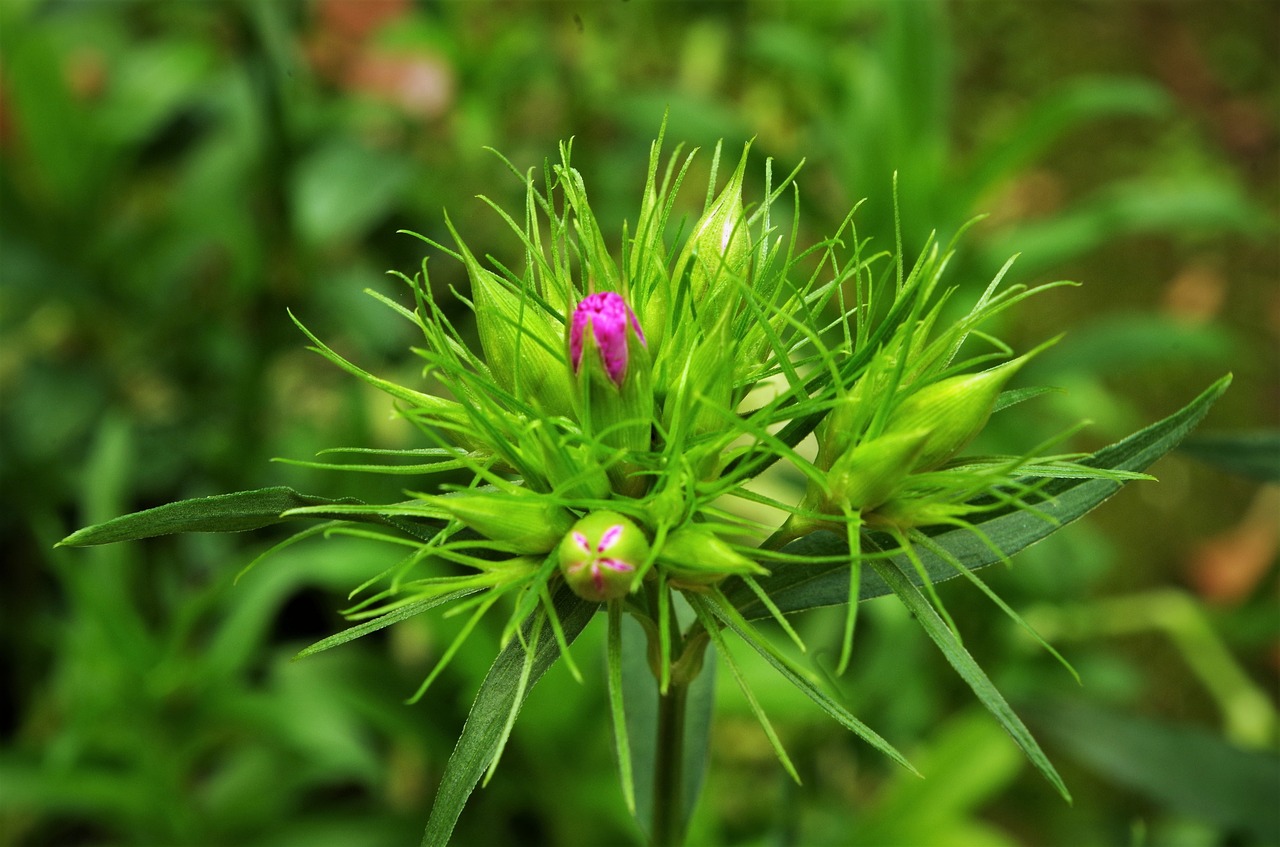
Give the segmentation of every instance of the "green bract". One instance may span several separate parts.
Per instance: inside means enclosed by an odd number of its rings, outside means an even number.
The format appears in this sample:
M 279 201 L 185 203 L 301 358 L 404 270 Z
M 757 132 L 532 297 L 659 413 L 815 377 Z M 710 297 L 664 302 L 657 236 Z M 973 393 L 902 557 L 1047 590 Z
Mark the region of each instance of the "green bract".
M 638 216 L 617 240 L 601 233 L 567 143 L 541 183 L 512 169 L 527 191 L 524 209 L 511 214 L 490 203 L 511 229 L 519 260 L 482 263 L 448 222 L 457 249 L 422 238 L 466 267 L 479 344 L 469 344 L 437 301 L 425 267 L 406 283 L 406 301 L 374 294 L 423 333 L 422 369 L 447 397 L 380 379 L 341 357 L 308 332 L 318 353 L 390 395 L 424 442 L 410 450 L 357 450 L 387 464 L 305 464 L 416 476 L 405 500 L 381 506 L 272 489 L 174 504 L 79 531 L 63 543 L 92 544 L 176 531 L 249 529 L 292 518 L 326 518 L 283 544 L 325 531 L 374 536 L 410 551 L 348 611 L 356 626 L 313 647 L 313 653 L 445 603 L 471 615 L 418 693 L 422 694 L 485 614 L 506 598 L 504 645 L 445 773 L 424 844 L 445 844 L 469 792 L 496 763 L 528 688 L 603 608 L 609 620 L 609 687 L 624 797 L 634 811 L 636 786 L 656 786 L 650 836 L 664 843 L 679 841 L 689 810 L 679 805 L 682 755 L 650 756 L 652 772 L 635 774 L 623 705 L 623 614 L 636 618 L 647 642 L 641 673 L 653 672 L 662 732 L 684 725 L 682 714 L 710 644 L 728 664 L 785 768 L 796 773 L 726 645 L 730 629 L 838 722 L 908 768 L 901 754 L 812 681 L 813 676 L 762 636 L 752 622 L 770 616 L 803 649 L 785 614 L 820 605 L 844 604 L 842 669 L 849 659 L 858 600 L 895 592 L 1026 755 L 1065 796 L 1065 787 L 1029 732 L 960 644 L 932 583 L 959 574 L 990 592 L 972 571 L 1004 558 L 1088 511 L 1178 443 L 1226 385 L 1223 381 L 1181 412 L 1093 456 L 1043 453 L 1051 444 L 1014 455 L 963 456 L 992 414 L 1026 395 L 1005 388 L 1031 353 L 1018 357 L 984 324 L 1035 291 L 1001 284 L 1008 264 L 964 312 L 955 309 L 967 296 L 944 281 L 951 248 L 930 242 L 914 263 L 870 250 L 850 219 L 830 238 L 805 248 L 797 245 L 794 172 L 775 186 L 769 161 L 757 191 L 749 188 L 747 149 L 717 195 L 718 147 L 704 211 L 686 210 L 679 192 L 695 153 L 662 159 L 661 138 L 653 144 Z M 760 475 L 780 462 L 798 481 L 764 490 Z M 416 493 L 446 471 L 456 483 L 442 493 Z M 793 210 L 779 226 L 774 213 L 789 193 Z M 812 459 L 801 444 L 812 433 L 818 446 Z

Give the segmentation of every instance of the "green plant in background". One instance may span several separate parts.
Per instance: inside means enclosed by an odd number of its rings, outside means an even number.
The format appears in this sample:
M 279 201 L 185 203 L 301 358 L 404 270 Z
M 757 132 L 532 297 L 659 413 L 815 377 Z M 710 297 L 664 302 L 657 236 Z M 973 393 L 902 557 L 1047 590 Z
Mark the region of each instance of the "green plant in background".
M 678 844 L 684 836 L 705 768 L 712 655 L 726 664 L 787 773 L 800 778 L 729 645 L 730 631 L 840 724 L 910 770 L 906 757 L 851 712 L 823 682 L 788 614 L 821 606 L 844 607 L 838 674 L 850 663 L 859 601 L 895 594 L 1014 742 L 1064 797 L 1067 788 L 1022 722 L 964 647 L 935 584 L 962 575 L 1016 621 L 1021 619 L 973 573 L 1048 535 L 1094 507 L 1180 441 L 1227 386 L 1224 378 L 1177 414 L 1093 455 L 1052 452 L 1070 432 L 1011 456 L 965 456 L 992 415 L 1043 391 L 1006 385 L 1039 348 L 1018 356 L 983 325 L 1039 290 L 1004 284 L 1009 262 L 974 301 L 951 317 L 960 290 L 947 279 L 953 248 L 930 240 L 915 258 L 873 249 L 849 215 L 835 234 L 808 248 L 798 242 L 798 189 L 791 174 L 776 184 L 767 163 L 761 203 L 744 207 L 747 150 L 717 193 L 718 145 L 712 160 L 703 214 L 690 227 L 679 227 L 672 214 L 695 154 L 662 156 L 661 138 L 653 144 L 639 212 L 615 243 L 603 234 L 567 143 L 538 180 L 511 167 L 526 189 L 524 208 L 512 213 L 490 202 L 524 248 L 518 266 L 481 260 L 449 223 L 453 246 L 423 238 L 466 268 L 480 350 L 469 347 L 434 294 L 426 266 L 406 283 L 411 305 L 373 294 L 422 333 L 422 382 L 415 388 L 379 378 L 342 357 L 304 327 L 319 354 L 391 396 L 427 446 L 405 449 L 339 448 L 310 467 L 464 480 L 406 492 L 404 501 L 379 505 L 273 488 L 179 502 L 100 523 L 64 538 L 63 545 L 91 545 L 185 531 L 236 531 L 302 518 L 321 519 L 267 551 L 272 554 L 316 536 L 370 539 L 403 551 L 398 563 L 358 585 L 347 613 L 355 625 L 302 651 L 307 657 L 439 606 L 465 621 L 413 698 L 422 697 L 489 612 L 504 603 L 501 646 L 443 776 L 423 843 L 445 844 L 471 790 L 495 769 L 529 689 L 561 655 L 579 678 L 569 647 L 599 611 L 607 620 L 608 691 L 623 797 L 651 844 Z M 807 488 L 795 502 L 772 497 L 763 477 L 777 465 L 802 475 Z M 770 621 L 789 637 L 790 647 L 768 638 Z

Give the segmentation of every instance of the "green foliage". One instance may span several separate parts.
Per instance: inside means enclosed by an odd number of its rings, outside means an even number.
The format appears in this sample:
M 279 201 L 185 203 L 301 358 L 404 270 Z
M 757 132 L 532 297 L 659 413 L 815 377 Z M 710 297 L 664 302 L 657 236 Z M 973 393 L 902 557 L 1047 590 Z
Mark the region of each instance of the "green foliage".
M 1001 615 L 929 544 L 887 560 L 915 584 L 924 572 L 976 658 L 1045 744 L 1081 810 L 1016 777 L 1017 754 L 991 719 L 948 730 L 973 696 L 894 600 L 862 603 L 846 676 L 829 679 L 851 592 L 847 535 L 814 534 L 786 550 L 814 557 L 815 579 L 790 586 L 791 563 L 761 559 L 771 577 L 721 581 L 721 591 L 830 696 L 908 754 L 928 780 L 888 768 L 779 677 L 761 653 L 728 647 L 806 788 L 783 789 L 767 743 L 723 673 L 714 733 L 686 732 L 685 793 L 709 761 L 708 791 L 678 805 L 696 843 L 937 843 L 1022 837 L 1052 843 L 1270 840 L 1230 803 L 1230 779 L 1204 778 L 1218 810 L 1187 806 L 1118 766 L 1080 770 L 1032 705 L 1048 692 L 1185 732 L 1234 711 L 1199 671 L 1232 658 L 1265 691 L 1275 630 L 1265 544 L 1185 561 L 1245 510 L 1253 479 L 1270 479 L 1273 357 L 1265 324 L 1275 266 L 1274 100 L 1276 11 L 1264 4 L 1178 8 L 1157 20 L 1120 9 L 1023 8 L 1016 4 L 653 4 L 647 0 L 560 8 L 477 3 L 395 4 L 261 2 L 72 4 L 18 0 L 0 5 L 0 534 L 6 539 L 0 655 L 0 843 L 404 843 L 416 837 L 469 699 L 498 650 L 521 649 L 517 628 L 443 610 L 485 592 L 462 558 L 432 565 L 457 580 L 402 590 L 443 518 L 407 493 L 467 482 L 455 450 L 386 423 L 386 400 L 301 354 L 283 310 L 302 316 L 328 350 L 424 397 L 438 387 L 403 350 L 415 328 L 360 292 L 417 260 L 401 226 L 451 244 L 439 210 L 449 208 L 485 267 L 521 269 L 522 246 L 499 215 L 461 215 L 476 192 L 517 210 L 526 188 L 482 148 L 501 148 L 522 172 L 568 135 L 610 258 L 634 277 L 635 242 L 689 232 L 718 187 L 704 154 L 670 176 L 697 188 L 651 215 L 633 216 L 651 131 L 668 109 L 672 135 L 738 152 L 749 138 L 743 214 L 759 209 L 764 161 L 788 174 L 806 156 L 798 244 L 838 230 L 856 197 L 858 233 L 878 250 L 896 246 L 891 177 L 897 172 L 903 254 L 984 211 L 949 262 L 961 306 L 1018 250 L 1017 276 L 1033 286 L 1064 275 L 1085 286 L 1036 298 L 988 327 L 1020 351 L 1065 328 L 1067 339 L 1027 364 L 971 452 L 1020 454 L 1087 416 L 1096 426 L 1065 448 L 1089 454 L 1178 406 L 1227 369 L 1237 386 L 1213 409 L 1214 436 L 1151 469 L 1165 484 L 1137 487 L 1067 533 L 1020 513 L 970 516 L 996 545 L 1046 532 L 1011 568 L 986 568 L 981 579 L 1067 653 L 1084 689 Z M 603 625 L 571 638 L 551 616 L 541 642 L 574 643 L 580 665 L 556 666 L 522 713 L 501 769 L 458 822 L 457 841 L 592 844 L 636 837 L 610 767 L 607 710 L 605 674 L 581 658 L 606 649 Z M 1148 636 L 1100 631 L 1066 649 L 1041 615 L 1045 602 L 1080 604 L 1128 587 L 1159 586 L 1261 554 L 1260 575 L 1211 612 L 1186 591 L 1216 649 L 1186 666 L 1152 659 Z M 144 525 L 200 529 L 184 500 L 229 505 L 205 529 L 268 524 L 233 539 L 204 535 L 81 550 L 53 545 L 77 524 L 126 537 Z M 796 503 L 811 480 L 776 458 L 745 511 L 775 523 L 765 501 Z M 465 343 L 474 344 L 467 305 L 441 295 L 466 283 L 464 265 L 432 260 L 432 291 Z M 641 645 L 624 685 L 652 700 L 681 668 L 648 669 L 645 634 L 626 619 L 622 636 Z M 921 535 L 971 568 L 999 557 L 961 528 L 933 527 Z M 632 728 L 629 738 L 642 829 L 655 732 Z M 669 405 L 662 426 L 701 435 L 725 423 L 698 403 Z M 1048 481 L 1073 512 L 1120 480 Z M 401 704 L 464 629 L 471 634 L 416 708 Z M 733 363 L 726 356 L 687 378 L 686 398 L 720 390 Z M 689 620 L 664 604 L 656 610 L 658 642 L 676 653 Z M 356 584 L 400 586 L 403 605 L 368 588 L 348 606 L 350 629 L 329 608 Z M 988 784 L 948 760 L 1005 762 Z M 864 598 L 889 590 L 870 566 L 851 588 Z M 568 473 L 556 483 L 585 496 L 609 483 Z M 783 427 L 792 448 L 822 420 L 818 414 Z M 1260 743 L 1234 734 L 1226 717 L 1227 751 Z M 725 348 L 707 333 L 699 361 Z
M 709 643 L 728 665 L 784 768 L 798 783 L 801 778 L 723 637 L 722 627 L 732 630 L 838 722 L 908 769 L 907 759 L 761 635 L 717 583 L 739 578 L 747 607 L 759 603 L 805 648 L 783 616 L 773 584 L 752 578 L 750 557 L 801 573 L 810 591 L 818 558 L 783 545 L 817 530 L 848 542 L 829 561 L 847 575 L 845 636 L 838 671 L 848 666 L 864 565 L 901 600 L 984 705 L 1065 798 L 1067 787 L 1027 729 L 961 643 L 918 550 L 927 550 L 974 582 L 1021 622 L 960 560 L 977 545 L 999 561 L 1088 511 L 1179 441 L 1228 384 L 1222 381 L 1185 410 L 1114 447 L 1103 457 L 1039 455 L 954 459 L 983 429 L 1008 378 L 1031 354 L 970 377 L 964 371 L 1010 351 L 978 327 L 1030 294 L 1018 286 L 997 292 L 1006 265 L 964 318 L 939 327 L 940 308 L 955 292 L 940 285 L 950 255 L 930 246 L 908 273 L 902 256 L 877 282 L 851 225 L 852 256 L 841 258 L 839 237 L 797 254 L 794 238 L 775 237 L 769 211 L 782 189 L 766 190 L 766 203 L 747 221 L 739 210 L 745 154 L 727 187 L 693 228 L 682 259 L 668 272 L 662 257 L 681 253 L 658 236 L 633 246 L 633 267 L 654 269 L 621 284 L 565 145 L 558 165 L 547 164 L 545 194 L 528 177 L 525 226 L 503 215 L 526 247 L 525 276 L 483 270 L 455 231 L 458 253 L 478 291 L 474 303 L 484 357 L 469 351 L 434 299 L 426 271 L 411 281 L 415 310 L 378 298 L 419 326 L 429 346 L 419 352 L 453 400 L 430 395 L 369 374 L 314 337 L 316 352 L 404 404 L 401 414 L 439 444 L 440 454 L 471 473 L 470 484 L 450 494 L 382 506 L 307 499 L 286 488 L 172 503 L 64 538 L 67 545 L 146 537 L 181 529 L 238 531 L 297 516 L 332 518 L 328 530 L 411 548 L 382 588 L 347 611 L 351 618 L 374 618 L 310 652 L 400 621 L 403 608 L 427 610 L 442 596 L 471 615 L 412 699 L 422 697 L 498 598 L 515 597 L 498 656 L 446 770 L 423 844 L 445 844 L 481 772 L 492 775 L 529 688 L 582 631 L 593 603 L 608 602 L 608 685 L 624 799 L 634 815 L 637 782 L 653 785 L 651 841 L 680 843 L 687 823 L 682 754 L 632 757 L 623 687 L 622 616 L 626 610 L 644 624 L 660 711 L 656 736 L 683 724 L 689 689 Z M 724 509 L 726 495 L 751 502 L 755 474 L 782 459 L 805 473 L 810 491 L 797 506 L 773 502 L 789 514 L 777 531 Z M 708 351 L 689 327 L 719 335 L 735 379 L 726 394 L 697 392 L 685 376 L 726 355 Z M 587 358 L 597 354 L 607 372 L 561 413 L 548 368 L 588 370 Z M 653 145 L 642 215 L 669 206 L 669 180 L 658 181 L 661 139 Z M 704 428 L 663 427 L 669 405 L 712 412 Z M 748 413 L 734 412 L 760 383 L 772 377 L 783 387 L 775 399 Z M 623 294 L 663 326 L 651 352 Z M 888 451 L 891 461 L 847 461 L 898 437 L 908 435 L 910 451 Z M 565 321 L 569 350 L 555 350 L 534 323 Z M 814 466 L 794 448 L 817 422 L 820 462 Z M 716 523 L 737 534 L 755 534 L 758 545 L 724 545 L 708 530 Z M 541 350 L 540 379 L 521 379 L 525 343 Z M 471 568 L 472 576 L 422 575 L 420 567 L 447 561 Z M 696 615 L 686 627 L 673 631 L 670 608 L 680 595 Z M 608 468 L 608 483 L 583 494 L 564 485 Z M 376 520 L 408 537 L 360 529 L 342 516 Z M 959 551 L 922 532 L 956 526 Z M 817 257 L 806 283 L 790 281 L 810 254 Z M 1009 527 L 992 541 L 982 525 L 1000 518 Z M 734 245 L 740 237 L 760 246 L 754 262 Z M 580 303 L 571 317 L 547 304 Z M 834 602 L 820 592 L 800 609 Z M 970 353 L 971 335 L 994 351 Z M 620 289 L 592 293 L 576 280 Z M 836 331 L 819 315 L 836 306 Z M 588 603 L 567 603 L 565 586 Z M 643 436 L 617 440 L 619 427 Z

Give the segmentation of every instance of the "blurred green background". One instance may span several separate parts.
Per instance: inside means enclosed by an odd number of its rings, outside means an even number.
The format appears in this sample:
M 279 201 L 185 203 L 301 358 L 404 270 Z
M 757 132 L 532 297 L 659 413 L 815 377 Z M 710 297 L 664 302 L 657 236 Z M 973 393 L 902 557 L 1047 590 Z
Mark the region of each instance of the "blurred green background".
M 1000 330 L 1018 347 L 1069 331 L 1027 378 L 1069 389 L 993 425 L 992 437 L 1027 445 L 1083 416 L 1095 422 L 1075 446 L 1091 450 L 1171 412 L 1228 369 L 1237 379 L 1204 428 L 1230 434 L 1280 422 L 1280 5 L 1262 0 L 1199 2 L 655 2 L 651 0 L 545 3 L 388 0 L 2 0 L 0 17 L 0 844 L 400 845 L 419 839 L 439 775 L 496 645 L 497 631 L 480 632 L 422 704 L 403 705 L 459 624 L 429 615 L 297 664 L 296 650 L 338 629 L 347 590 L 390 564 L 385 549 L 346 539 L 293 547 L 232 586 L 235 573 L 279 536 L 188 536 L 86 551 L 52 548 L 72 528 L 174 499 L 284 483 L 315 494 L 395 499 L 401 480 L 342 476 L 267 461 L 333 446 L 415 446 L 411 429 L 391 419 L 389 404 L 306 351 L 286 307 L 347 357 L 413 384 L 409 326 L 361 290 L 400 294 L 385 270 L 415 271 L 424 247 L 397 228 L 442 237 L 445 207 L 473 247 L 508 258 L 520 247 L 477 193 L 519 209 L 522 187 L 485 146 L 533 168 L 569 136 L 601 220 L 616 233 L 638 208 L 648 145 L 668 111 L 668 139 L 708 148 L 723 137 L 731 155 L 750 137 L 757 193 L 767 156 L 783 174 L 801 161 L 802 239 L 829 234 L 858 199 L 860 233 L 893 246 L 891 175 L 897 171 L 905 251 L 989 212 L 965 239 L 952 278 L 974 294 L 1015 251 L 1014 281 L 1081 280 L 1032 301 Z M 914 759 L 928 780 L 898 772 L 741 654 L 806 783 L 791 786 L 733 685 L 723 678 L 708 781 L 692 827 L 691 844 L 1280 844 L 1277 720 L 1277 489 L 1178 455 L 1156 466 L 1162 482 L 1133 485 L 1090 520 L 1035 547 L 988 579 L 1081 670 L 1082 687 L 965 584 L 939 586 L 973 652 L 1038 733 L 1077 798 L 1071 808 L 1034 774 L 893 599 L 867 604 L 854 666 L 838 685 L 856 713 Z M 634 842 L 613 766 L 601 672 L 579 685 L 557 667 L 532 695 L 494 782 L 474 796 L 456 831 L 457 844 L 589 845 Z M 840 621 L 815 612 L 800 621 L 810 643 L 831 650 Z M 584 669 L 604 670 L 600 633 L 591 629 L 574 650 Z M 440 256 L 430 264 L 436 286 L 465 285 L 461 267 Z M 689 185 L 704 184 L 710 155 L 701 156 Z

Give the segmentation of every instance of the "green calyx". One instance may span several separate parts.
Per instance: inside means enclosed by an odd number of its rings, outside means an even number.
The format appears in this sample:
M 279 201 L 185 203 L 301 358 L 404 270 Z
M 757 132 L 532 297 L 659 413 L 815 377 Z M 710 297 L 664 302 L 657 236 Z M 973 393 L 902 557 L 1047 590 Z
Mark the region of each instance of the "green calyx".
M 731 301 L 736 287 L 747 281 L 750 273 L 752 240 L 747 225 L 742 198 L 743 182 L 750 144 L 748 143 L 730 180 L 693 227 L 693 234 L 676 264 L 676 280 L 687 269 L 689 276 L 689 301 L 699 317 L 699 324 L 705 327 L 713 324 Z
M 513 493 L 469 490 L 440 496 L 430 496 L 423 498 L 471 529 L 505 549 L 518 554 L 540 554 L 552 550 L 572 525 L 573 518 L 570 512 L 546 499 L 531 493 Z
M 458 238 L 461 255 L 471 281 L 477 329 L 486 364 L 494 379 L 501 388 L 549 415 L 569 415 L 572 404 L 571 379 L 564 352 L 561 328 L 528 291 L 519 290 L 482 267 Z
M 927 432 L 914 461 L 913 470 L 918 471 L 936 468 L 954 456 L 976 438 L 988 422 L 1000 393 L 1007 382 L 1037 350 L 988 370 L 973 374 L 962 374 L 937 381 L 909 394 L 890 415 L 884 429 L 885 436 Z
M 695 591 L 716 584 L 728 576 L 746 574 L 765 575 L 769 572 L 751 559 L 737 551 L 705 525 L 689 524 L 668 535 L 657 557 L 658 563 L 664 567 L 675 585 Z

